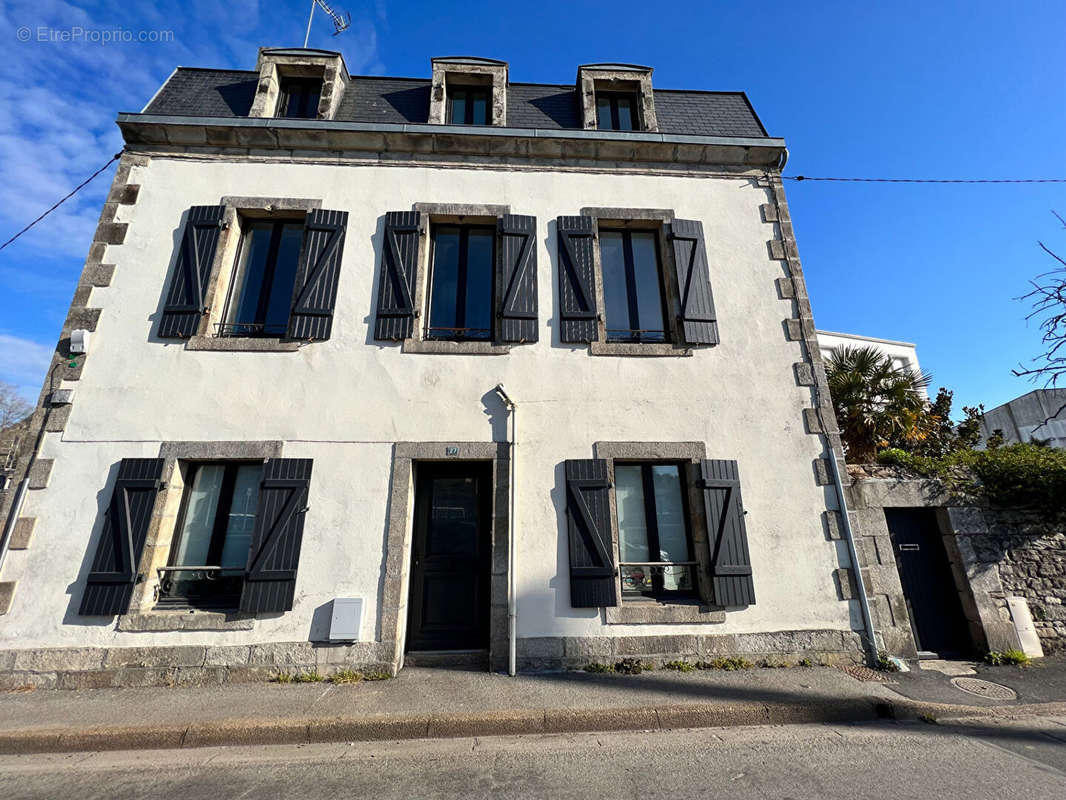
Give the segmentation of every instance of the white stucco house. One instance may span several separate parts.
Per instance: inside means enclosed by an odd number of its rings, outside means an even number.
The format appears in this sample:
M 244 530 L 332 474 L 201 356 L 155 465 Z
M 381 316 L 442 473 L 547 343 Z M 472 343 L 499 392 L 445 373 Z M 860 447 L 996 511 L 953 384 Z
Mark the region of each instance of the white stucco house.
M 828 358 L 834 349 L 845 347 L 872 347 L 891 358 L 894 366 L 901 369 L 907 369 L 920 373 L 921 369 L 918 360 L 915 343 L 906 342 L 846 333 L 818 330 L 816 333 L 823 360 Z
M 351 77 L 337 52 L 263 49 L 254 71 L 178 68 L 142 111 L 117 116 L 126 145 L 34 418 L 42 443 L 22 469 L 4 533 L 0 599 L 0 666 L 6 683 L 69 686 L 237 680 L 342 664 L 394 672 L 409 663 L 461 659 L 495 669 L 562 668 L 632 656 L 650 660 L 717 655 L 862 661 L 864 618 L 851 572 L 854 546 L 841 523 L 836 464 L 842 458 L 781 177 L 786 142 L 768 135 L 744 94 L 653 88 L 651 68 L 621 64 L 581 65 L 571 85 L 511 83 L 507 63 L 477 58 L 434 58 L 430 78 Z

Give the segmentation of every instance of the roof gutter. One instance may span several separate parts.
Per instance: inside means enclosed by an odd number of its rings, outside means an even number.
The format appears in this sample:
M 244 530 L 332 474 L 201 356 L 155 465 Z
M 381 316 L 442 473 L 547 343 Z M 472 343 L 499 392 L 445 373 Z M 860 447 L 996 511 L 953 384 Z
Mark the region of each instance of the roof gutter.
M 738 164 L 763 167 L 778 164 L 785 150 L 784 139 L 767 137 L 725 137 L 639 132 L 446 125 L 418 123 L 379 123 L 263 118 L 201 117 L 136 113 L 120 113 L 116 119 L 127 144 L 238 147 L 293 149 L 411 151 L 411 139 L 430 137 L 434 143 L 429 152 L 482 153 L 499 156 L 534 156 L 549 155 L 586 160 L 640 160 L 711 164 Z M 510 152 L 500 144 L 502 139 L 514 143 Z M 418 146 L 416 152 L 426 152 L 426 146 Z

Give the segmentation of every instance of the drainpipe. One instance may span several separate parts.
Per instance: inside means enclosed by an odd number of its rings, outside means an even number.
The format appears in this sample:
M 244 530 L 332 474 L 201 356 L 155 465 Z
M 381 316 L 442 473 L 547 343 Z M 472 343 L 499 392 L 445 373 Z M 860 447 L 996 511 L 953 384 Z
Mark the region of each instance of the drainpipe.
M 508 527 L 508 626 L 509 652 L 508 672 L 513 678 L 516 674 L 517 605 L 516 594 L 516 531 L 517 523 L 516 458 L 517 436 L 517 406 L 504 389 L 503 384 L 497 384 L 494 390 L 498 395 L 508 411 L 511 425 L 511 432 L 509 444 L 509 504 Z
M 853 568 L 864 628 L 863 637 L 867 646 L 872 664 L 878 664 L 879 652 L 866 589 L 862 575 L 846 500 L 838 462 L 835 452 L 830 442 L 830 464 L 834 482 L 837 492 L 844 534 Z

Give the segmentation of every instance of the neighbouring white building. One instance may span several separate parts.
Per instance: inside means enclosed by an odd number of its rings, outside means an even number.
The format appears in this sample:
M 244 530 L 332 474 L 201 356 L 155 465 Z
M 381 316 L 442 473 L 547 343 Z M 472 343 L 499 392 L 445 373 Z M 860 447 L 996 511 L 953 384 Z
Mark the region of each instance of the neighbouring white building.
M 0 668 L 7 684 L 72 686 L 257 679 L 281 670 L 347 665 L 395 671 L 407 663 L 460 657 L 499 669 L 521 669 L 572 667 L 629 656 L 654 659 L 734 655 L 861 661 L 863 622 L 832 464 L 840 452 L 817 340 L 780 176 L 785 140 L 769 137 L 743 93 L 653 90 L 651 68 L 620 64 L 582 65 L 572 86 L 510 83 L 507 63 L 477 58 L 436 58 L 426 80 L 349 76 L 339 53 L 263 49 L 255 71 L 177 68 L 142 112 L 117 117 L 126 144 L 33 423 L 44 435 L 31 463 L 23 461 L 0 574 Z
M 816 333 L 823 360 L 828 358 L 834 349 L 845 347 L 873 347 L 891 358 L 894 366 L 901 369 L 908 369 L 920 373 L 921 369 L 918 361 L 915 344 L 911 343 L 858 335 L 819 330 Z

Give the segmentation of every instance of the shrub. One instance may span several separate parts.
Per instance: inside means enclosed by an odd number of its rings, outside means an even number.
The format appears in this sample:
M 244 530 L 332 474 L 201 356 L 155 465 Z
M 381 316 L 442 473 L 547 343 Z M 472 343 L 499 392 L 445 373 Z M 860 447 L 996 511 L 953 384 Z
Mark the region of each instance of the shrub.
M 280 683 L 293 683 L 293 675 L 290 673 L 284 672 L 280 672 L 274 677 L 275 682 Z
M 1030 659 L 1023 651 L 1016 649 L 1009 649 L 1005 651 L 991 651 L 984 657 L 987 664 L 994 665 L 1025 665 L 1029 663 Z
M 900 667 L 892 660 L 887 652 L 883 650 L 878 652 L 878 658 L 876 666 L 876 670 L 887 672 L 898 672 Z
M 323 680 L 323 676 L 315 670 L 295 674 L 292 678 L 293 681 L 297 683 L 303 683 L 320 682 Z
M 663 664 L 663 669 L 681 672 L 691 672 L 696 670 L 696 665 L 684 660 L 673 660 Z
M 625 658 L 620 661 L 615 663 L 614 668 L 614 672 L 625 674 L 639 674 L 647 669 L 651 666 L 643 663 L 638 659 L 634 658 Z
M 338 684 L 352 684 L 362 681 L 364 676 L 361 672 L 348 668 L 343 668 L 332 674 L 329 679 L 331 683 Z
M 379 671 L 368 671 L 363 673 L 363 680 L 368 681 L 374 681 L 387 680 L 393 677 L 389 672 Z
M 721 657 L 708 661 L 702 661 L 697 664 L 697 668 L 705 670 L 710 669 L 716 669 L 728 671 L 734 671 L 753 668 L 755 664 L 742 657 Z
M 939 480 L 949 494 L 961 499 L 983 498 L 996 506 L 1037 510 L 1058 517 L 1066 507 L 1066 450 L 1053 449 L 1033 444 L 1012 444 L 982 451 L 963 450 L 938 458 L 918 456 L 899 449 L 882 450 L 878 455 L 879 463 L 902 467 L 914 473 Z
M 604 664 L 596 662 L 592 662 L 584 666 L 583 670 L 590 673 L 614 673 L 614 667 L 609 664 Z

